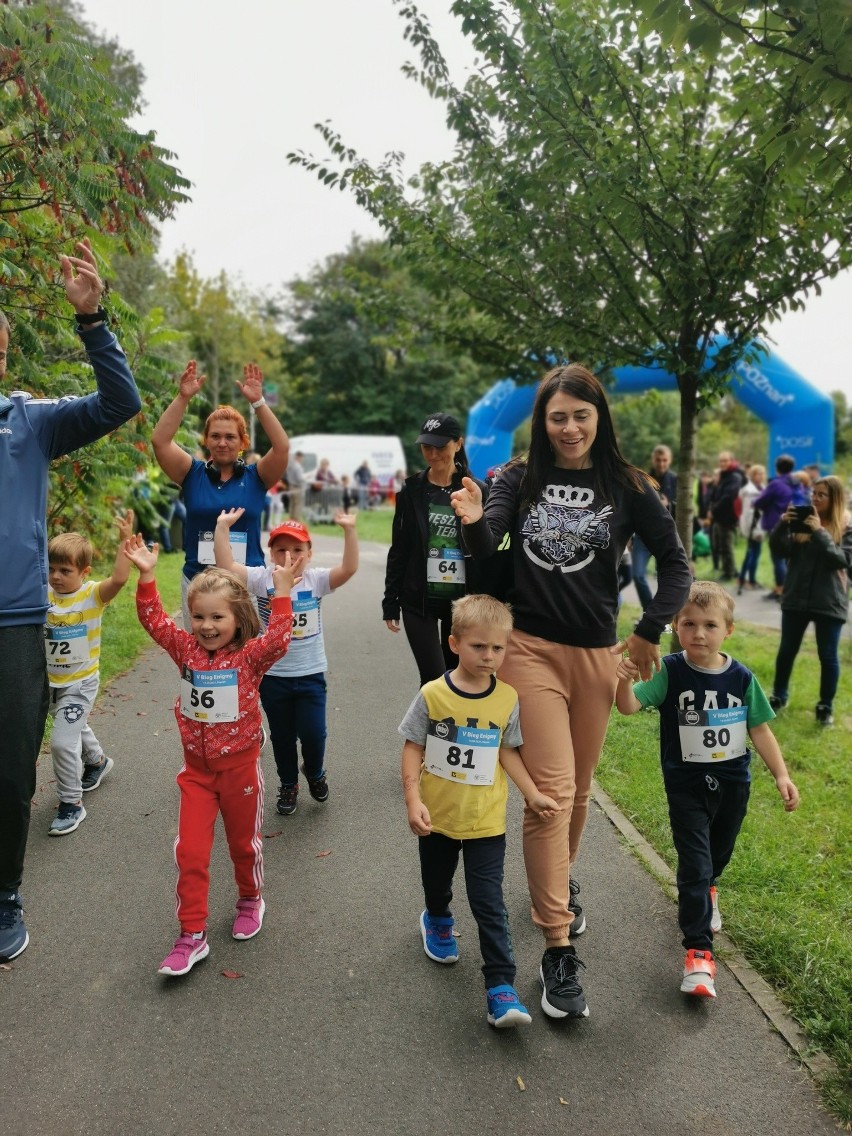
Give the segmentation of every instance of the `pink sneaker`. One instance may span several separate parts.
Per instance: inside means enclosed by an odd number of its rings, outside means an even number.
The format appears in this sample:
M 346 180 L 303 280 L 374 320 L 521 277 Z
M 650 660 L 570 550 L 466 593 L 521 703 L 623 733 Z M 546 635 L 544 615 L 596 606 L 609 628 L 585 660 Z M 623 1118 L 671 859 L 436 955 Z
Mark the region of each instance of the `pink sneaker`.
M 167 976 L 181 976 L 187 974 L 197 962 L 207 957 L 209 953 L 209 945 L 205 933 L 197 938 L 192 934 L 183 932 L 178 938 L 170 954 L 165 958 L 160 966 L 158 973 Z
M 233 939 L 244 940 L 254 937 L 261 929 L 265 910 L 265 903 L 262 897 L 248 898 L 241 898 L 237 901 L 235 918 L 232 927 Z

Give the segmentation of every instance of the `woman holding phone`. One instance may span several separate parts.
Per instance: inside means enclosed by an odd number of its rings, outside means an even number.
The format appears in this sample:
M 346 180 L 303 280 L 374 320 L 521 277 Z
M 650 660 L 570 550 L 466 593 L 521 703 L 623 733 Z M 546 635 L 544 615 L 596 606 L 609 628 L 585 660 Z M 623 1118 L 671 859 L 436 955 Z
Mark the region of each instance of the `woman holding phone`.
M 833 703 L 839 681 L 839 639 L 848 614 L 848 594 L 849 574 L 852 569 L 852 526 L 845 506 L 843 482 L 835 476 L 827 476 L 814 483 L 811 506 L 790 504 L 769 537 L 773 556 L 788 558 L 788 567 L 781 600 L 782 617 L 781 632 L 770 704 L 776 712 L 787 705 L 792 668 L 808 624 L 814 623 L 820 670 L 819 700 L 815 709 L 816 721 L 825 726 L 833 725 Z

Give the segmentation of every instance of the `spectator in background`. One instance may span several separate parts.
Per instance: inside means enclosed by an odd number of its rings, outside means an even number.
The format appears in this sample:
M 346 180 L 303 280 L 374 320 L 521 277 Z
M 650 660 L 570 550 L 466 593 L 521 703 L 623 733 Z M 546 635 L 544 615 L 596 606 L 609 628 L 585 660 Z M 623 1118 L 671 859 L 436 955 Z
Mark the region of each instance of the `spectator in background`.
M 342 492 L 342 508 L 344 513 L 348 514 L 353 507 L 360 507 L 360 492 L 351 486 L 349 475 L 343 475 L 340 481 Z
M 677 475 L 671 470 L 672 452 L 668 445 L 658 444 L 652 452 L 649 474 L 656 482 L 659 487 L 658 492 L 659 498 L 674 518 L 677 492 Z M 651 552 L 638 534 L 634 534 L 631 544 L 632 570 L 632 577 L 643 612 L 650 607 L 653 597 L 647 578 L 648 565 L 651 558 Z
M 764 534 L 771 533 L 790 503 L 796 484 L 791 476 L 795 465 L 793 457 L 788 454 L 781 454 L 775 461 L 776 476 L 770 480 L 766 487 L 752 502 L 752 506 L 760 515 L 760 523 Z M 774 589 L 763 598 L 780 602 L 786 575 L 786 557 L 775 552 L 770 544 L 774 576 Z
M 322 458 L 320 462 L 313 479 L 312 488 L 317 491 L 333 486 L 339 485 L 339 480 L 329 468 L 330 463 L 328 458 Z
M 303 453 L 299 450 L 290 459 L 287 466 L 286 475 L 288 502 L 288 509 L 290 518 L 301 521 L 305 489 L 306 477 L 303 465 Z
M 833 725 L 833 703 L 839 682 L 839 639 L 848 614 L 849 601 L 848 594 L 850 573 L 852 569 L 852 526 L 845 508 L 843 483 L 835 475 L 818 480 L 813 489 L 812 513 L 801 521 L 792 500 L 771 533 L 770 543 L 773 553 L 789 560 L 781 603 L 781 637 L 778 650 L 770 705 L 777 712 L 787 704 L 792 669 L 808 624 L 814 623 L 820 670 L 819 700 L 815 708 L 816 722 L 824 726 Z
M 741 505 L 739 528 L 747 543 L 746 553 L 738 576 L 738 594 L 742 593 L 744 587 L 751 588 L 757 587 L 756 571 L 762 547 L 764 533 L 760 523 L 760 515 L 754 508 L 754 501 L 761 493 L 766 481 L 766 471 L 764 465 L 752 464 L 749 468 L 748 479 L 740 491 L 739 498 Z
M 368 462 L 365 458 L 360 465 L 355 471 L 353 476 L 357 492 L 358 500 L 358 507 L 363 510 L 367 509 L 369 505 L 370 484 L 373 478 Z
M 731 582 L 737 575 L 734 553 L 734 544 L 738 520 L 735 503 L 744 482 L 744 476 L 731 452 L 725 450 L 719 454 L 719 478 L 710 497 L 708 516 L 710 523 L 710 535 L 714 558 L 714 565 L 721 571 L 720 582 Z

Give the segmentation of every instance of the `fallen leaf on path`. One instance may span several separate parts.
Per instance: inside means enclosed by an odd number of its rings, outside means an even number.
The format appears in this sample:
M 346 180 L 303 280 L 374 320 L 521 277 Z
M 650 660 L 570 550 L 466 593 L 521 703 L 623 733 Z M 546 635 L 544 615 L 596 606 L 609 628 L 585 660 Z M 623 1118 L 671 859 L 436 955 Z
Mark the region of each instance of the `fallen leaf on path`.
M 273 839 L 283 834 L 283 830 L 277 830 L 277 831 L 269 833 L 264 834 L 265 839 Z
M 517 1084 L 520 1091 L 525 1091 L 526 1087 L 524 1082 L 520 1076 L 517 1076 L 516 1079 Z
M 0 970 L 9 971 L 13 969 L 12 965 L 3 963 L 4 964 L 0 964 Z
M 238 979 L 244 976 L 242 973 L 230 970 L 222 970 L 221 975 L 229 979 Z
M 559 1097 L 559 1103 L 562 1105 L 568 1105 L 569 1103 L 568 1101 L 561 1097 Z
M 147 712 L 142 711 L 138 711 L 140 712 L 137 712 L 137 716 L 147 716 Z
M 316 858 L 323 858 L 328 856 L 332 854 L 332 850 L 326 850 L 320 852 L 316 854 Z

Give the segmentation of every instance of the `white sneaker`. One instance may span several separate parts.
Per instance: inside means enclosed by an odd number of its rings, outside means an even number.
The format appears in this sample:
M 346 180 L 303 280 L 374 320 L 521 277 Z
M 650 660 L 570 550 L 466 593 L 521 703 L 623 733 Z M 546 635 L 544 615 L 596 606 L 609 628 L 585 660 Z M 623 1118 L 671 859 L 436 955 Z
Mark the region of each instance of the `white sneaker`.
M 684 966 L 682 982 L 680 988 L 681 992 L 694 996 L 716 998 L 715 982 L 715 963 L 710 952 L 690 949 L 687 953 Z
M 711 886 L 709 890 L 712 908 L 711 917 L 711 931 L 715 934 L 721 931 L 722 927 L 722 921 L 718 903 L 718 894 L 716 886 Z

